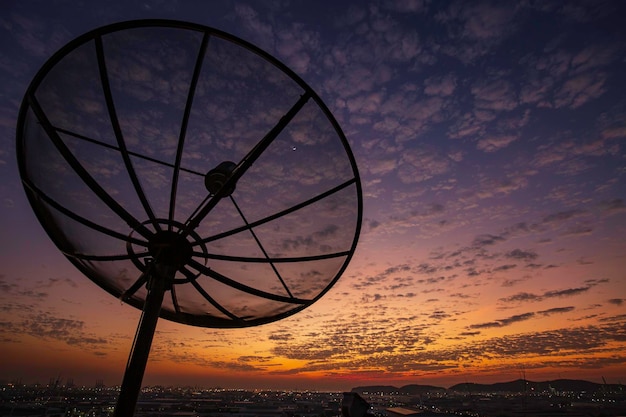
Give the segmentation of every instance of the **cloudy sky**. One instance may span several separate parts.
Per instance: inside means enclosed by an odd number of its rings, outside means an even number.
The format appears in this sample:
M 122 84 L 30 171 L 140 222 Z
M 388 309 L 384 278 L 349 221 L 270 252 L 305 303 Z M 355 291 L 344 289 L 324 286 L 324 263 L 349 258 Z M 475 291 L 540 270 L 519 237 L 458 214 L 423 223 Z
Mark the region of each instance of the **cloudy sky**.
M 279 59 L 301 77 L 324 101 L 343 129 L 358 165 L 363 191 L 363 223 L 357 250 L 341 278 L 319 301 L 295 315 L 273 323 L 241 329 L 212 329 L 159 320 L 144 383 L 151 384 L 188 384 L 229 387 L 348 389 L 356 385 L 425 383 L 449 386 L 458 382 L 495 382 L 526 377 L 532 380 L 575 378 L 612 382 L 626 381 L 626 144 L 626 32 L 620 19 L 626 11 L 622 2 L 580 1 L 459 2 L 433 1 L 308 2 L 304 1 L 210 2 L 148 0 L 143 2 L 5 1 L 0 6 L 0 141 L 0 289 L 0 381 L 46 382 L 56 376 L 90 386 L 102 378 L 107 385 L 120 384 L 140 312 L 107 293 L 80 273 L 50 240 L 30 207 L 17 167 L 15 139 L 18 110 L 30 81 L 48 58 L 72 39 L 100 26 L 131 19 L 160 18 L 183 20 L 213 27 L 246 40 Z M 168 133 L 156 123 L 150 131 L 150 141 L 167 140 Z M 131 69 L 126 74 L 131 81 L 142 78 Z M 146 133 L 137 134 L 138 147 Z

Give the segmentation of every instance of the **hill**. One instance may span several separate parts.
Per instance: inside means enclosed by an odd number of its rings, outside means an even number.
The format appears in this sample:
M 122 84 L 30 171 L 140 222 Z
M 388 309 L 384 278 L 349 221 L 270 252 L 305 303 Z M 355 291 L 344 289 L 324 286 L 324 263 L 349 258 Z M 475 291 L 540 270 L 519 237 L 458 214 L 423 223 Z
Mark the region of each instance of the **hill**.
M 490 384 L 463 383 L 448 387 L 452 391 L 473 393 L 480 392 L 528 392 L 532 391 L 541 392 L 549 390 L 579 392 L 585 391 L 590 392 L 596 392 L 602 389 L 616 390 L 617 386 L 610 385 L 606 386 L 588 381 L 582 380 L 561 379 L 557 380 L 538 382 L 519 379 L 514 381 Z
M 601 384 L 583 380 L 562 379 L 539 382 L 520 379 L 512 381 L 494 383 L 492 384 L 462 383 L 451 386 L 447 389 L 451 391 L 470 393 L 489 392 L 541 392 L 553 390 L 559 391 L 580 392 L 597 392 L 603 390 L 610 392 L 615 392 L 623 390 L 623 386 L 616 384 Z M 428 392 L 445 391 L 447 388 L 429 385 L 410 384 L 402 387 L 398 387 L 386 385 L 374 386 L 361 386 L 353 388 L 351 391 L 361 394 L 381 393 L 388 394 L 413 395 L 422 394 Z

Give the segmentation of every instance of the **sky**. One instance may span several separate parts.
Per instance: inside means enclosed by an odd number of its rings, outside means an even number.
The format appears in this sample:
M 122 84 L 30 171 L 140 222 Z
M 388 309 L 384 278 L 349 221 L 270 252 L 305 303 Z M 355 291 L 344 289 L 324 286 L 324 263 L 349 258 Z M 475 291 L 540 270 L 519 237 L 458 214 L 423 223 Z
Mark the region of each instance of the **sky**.
M 338 121 L 354 154 L 363 191 L 363 218 L 357 249 L 339 280 L 314 304 L 287 318 L 259 326 L 231 329 L 197 327 L 161 319 L 157 327 L 143 384 L 244 388 L 346 390 L 359 385 L 433 384 L 446 387 L 461 382 L 487 383 L 517 379 L 546 380 L 569 378 L 614 383 L 626 381 L 626 87 L 626 31 L 621 21 L 626 5 L 618 1 L 319 1 L 151 1 L 138 2 L 4 1 L 0 6 L 0 211 L 0 380 L 47 383 L 51 377 L 91 386 L 99 379 L 109 386 L 120 384 L 141 311 L 112 296 L 82 274 L 51 241 L 29 205 L 18 169 L 15 137 L 19 108 L 28 85 L 47 59 L 72 39 L 104 25 L 133 19 L 160 18 L 188 21 L 221 30 L 248 41 L 285 63 L 317 93 Z M 153 126 L 151 141 L 167 133 Z M 129 80 L 141 78 L 130 69 Z

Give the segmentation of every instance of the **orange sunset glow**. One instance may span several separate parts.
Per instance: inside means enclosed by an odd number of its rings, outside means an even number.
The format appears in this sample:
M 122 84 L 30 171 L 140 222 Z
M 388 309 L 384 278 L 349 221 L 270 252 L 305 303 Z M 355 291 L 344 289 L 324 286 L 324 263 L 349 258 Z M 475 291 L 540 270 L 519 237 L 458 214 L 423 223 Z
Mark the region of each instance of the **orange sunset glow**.
M 272 198 L 289 206 L 298 194 L 348 183 L 347 192 L 310 210 L 300 209 L 297 224 L 285 222 L 259 227 L 259 240 L 274 241 L 281 256 L 324 256 L 324 251 L 349 252 L 356 215 L 357 178 L 363 197 L 362 223 L 355 252 L 335 285 L 323 274 L 324 264 L 293 273 L 283 287 L 300 290 L 309 301 L 330 282 L 331 288 L 311 305 L 279 320 L 243 328 L 212 328 L 159 319 L 143 384 L 262 389 L 349 390 L 355 386 L 426 384 L 446 387 L 463 382 L 491 383 L 525 378 L 536 382 L 565 378 L 614 383 L 626 381 L 626 87 L 626 31 L 619 17 L 626 14 L 626 2 L 540 1 L 400 1 L 169 2 L 149 1 L 76 5 L 72 2 L 4 2 L 0 7 L 0 73 L 4 82 L 0 101 L 0 289 L 0 381 L 46 382 L 59 376 L 92 387 L 97 379 L 112 387 L 120 384 L 142 311 L 107 292 L 76 268 L 53 242 L 29 203 L 18 164 L 16 142 L 19 108 L 32 79 L 52 55 L 75 38 L 105 25 L 136 19 L 175 19 L 213 28 L 245 40 L 278 59 L 313 89 L 340 125 L 358 167 L 358 178 L 350 176 L 349 153 L 336 146 L 313 162 L 304 152 L 315 144 L 331 142 L 310 102 L 259 160 L 264 171 L 242 176 L 233 195 L 252 222 L 280 211 L 262 199 L 272 189 Z M 207 171 L 216 151 L 237 162 L 301 96 L 297 86 L 267 93 L 262 65 L 249 68 L 224 52 L 216 39 L 210 38 L 189 119 L 188 148 L 182 153 L 180 195 L 192 189 L 194 171 Z M 183 113 L 200 40 L 181 41 L 185 49 L 173 54 L 170 40 L 157 38 L 153 51 L 125 50 L 105 35 L 99 59 L 106 55 L 120 130 L 132 151 L 174 166 L 180 127 L 176 114 Z M 43 109 L 78 132 L 63 138 L 81 150 L 79 136 L 106 143 L 108 134 L 84 121 L 107 119 L 102 90 L 86 88 L 93 52 L 80 57 L 68 107 L 59 106 L 61 89 L 40 95 Z M 50 148 L 32 146 L 32 175 L 87 212 L 98 205 L 84 199 L 83 186 L 67 182 L 67 170 Z M 131 187 L 123 164 L 114 164 L 115 152 L 94 147 L 80 155 L 100 178 L 127 180 L 108 189 L 121 201 Z M 149 197 L 165 202 L 170 195 L 170 171 L 133 159 Z M 272 292 L 257 263 L 243 266 L 249 286 Z M 250 306 L 236 296 L 224 296 L 226 322 Z M 115 271 L 122 286 L 139 278 L 140 271 Z M 199 205 L 192 197 L 179 199 L 178 212 L 190 212 Z M 218 270 L 229 262 L 215 256 L 205 268 Z M 180 310 L 168 292 L 163 309 Z M 223 72 L 233 76 L 233 84 L 214 82 Z M 208 247 L 219 255 L 232 241 Z M 277 106 L 259 106 L 262 97 Z M 119 229 L 126 237 L 138 228 Z M 287 165 L 267 164 L 263 156 Z

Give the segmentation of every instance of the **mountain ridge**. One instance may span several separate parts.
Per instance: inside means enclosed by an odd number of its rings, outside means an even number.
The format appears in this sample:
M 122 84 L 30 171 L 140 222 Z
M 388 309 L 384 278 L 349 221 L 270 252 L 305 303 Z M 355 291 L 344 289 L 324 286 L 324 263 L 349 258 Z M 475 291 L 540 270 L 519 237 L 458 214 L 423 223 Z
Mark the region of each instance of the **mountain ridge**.
M 488 392 L 538 392 L 554 390 L 557 391 L 567 391 L 580 392 L 584 391 L 593 392 L 597 392 L 602 390 L 611 391 L 624 390 L 623 384 L 605 384 L 597 383 L 585 380 L 571 379 L 559 379 L 547 381 L 532 381 L 524 379 L 518 379 L 505 382 L 498 382 L 490 384 L 483 384 L 467 382 L 453 385 L 448 388 L 430 385 L 411 384 L 400 387 L 387 385 L 358 386 L 351 389 L 351 392 L 355 392 L 361 394 L 365 393 L 378 392 L 389 394 L 395 393 L 408 395 L 439 391 L 451 391 L 471 393 Z

